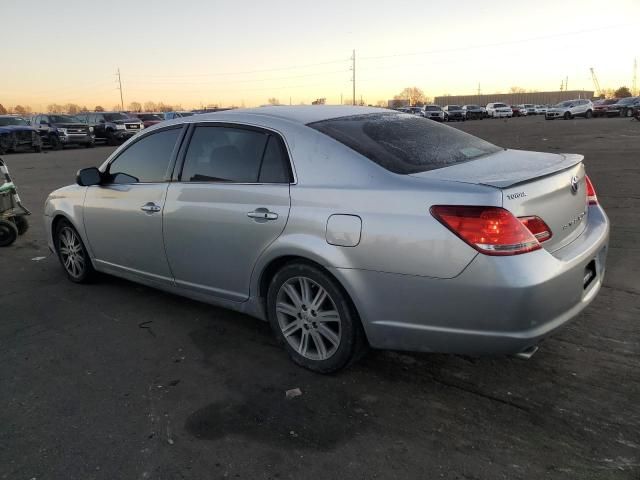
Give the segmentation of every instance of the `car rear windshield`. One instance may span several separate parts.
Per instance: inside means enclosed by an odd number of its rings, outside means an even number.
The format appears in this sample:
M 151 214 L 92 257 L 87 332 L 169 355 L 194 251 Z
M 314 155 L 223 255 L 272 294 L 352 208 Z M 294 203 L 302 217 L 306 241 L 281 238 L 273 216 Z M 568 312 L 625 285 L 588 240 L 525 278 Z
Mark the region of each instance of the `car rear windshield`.
M 494 106 L 494 108 L 502 108 L 507 107 L 507 105 L 502 103 L 495 103 Z
M 427 111 L 439 111 L 442 109 L 438 106 L 426 106 L 425 109 Z
M 389 171 L 399 174 L 409 174 L 423 172 L 461 163 L 502 150 L 497 146 L 454 128 L 438 124 L 425 118 L 395 112 L 393 113 L 379 113 L 336 118 L 312 123 L 307 125 L 325 134 L 361 154 Z

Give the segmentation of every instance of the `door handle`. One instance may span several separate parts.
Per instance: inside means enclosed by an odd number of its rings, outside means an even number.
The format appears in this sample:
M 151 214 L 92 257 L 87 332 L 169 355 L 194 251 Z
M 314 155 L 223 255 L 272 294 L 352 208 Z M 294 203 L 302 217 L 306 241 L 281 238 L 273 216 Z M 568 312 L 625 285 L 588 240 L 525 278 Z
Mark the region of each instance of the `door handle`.
M 255 210 L 247 213 L 247 217 L 256 219 L 258 221 L 263 220 L 275 220 L 278 218 L 278 214 L 274 212 L 270 212 L 267 208 L 259 208 Z
M 146 213 L 156 213 L 160 211 L 161 207 L 152 202 L 149 202 L 139 208 Z

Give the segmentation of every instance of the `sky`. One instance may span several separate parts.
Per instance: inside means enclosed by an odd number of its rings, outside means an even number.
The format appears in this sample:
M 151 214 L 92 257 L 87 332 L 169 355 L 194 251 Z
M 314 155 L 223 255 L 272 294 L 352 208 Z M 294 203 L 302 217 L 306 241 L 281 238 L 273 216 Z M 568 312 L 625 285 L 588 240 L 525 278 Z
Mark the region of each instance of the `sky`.
M 541 91 L 558 89 L 562 79 L 568 77 L 569 89 L 594 90 L 589 67 L 593 67 L 603 88 L 631 87 L 634 56 L 640 61 L 640 42 L 637 37 L 640 0 L 394 0 L 253 1 L 237 0 L 68 0 L 53 3 L 49 0 L 0 0 L 3 54 L 0 69 L 0 103 L 6 107 L 21 104 L 43 112 L 50 103 L 72 103 L 109 108 L 121 102 L 115 73 L 120 68 L 125 108 L 131 102 L 159 101 L 194 108 L 209 104 L 245 106 L 263 105 L 272 97 L 283 103 L 308 103 L 321 96 L 334 105 L 352 97 L 352 50 L 356 50 L 356 97 L 370 104 L 389 99 L 406 87 L 415 85 L 429 95 L 508 92 L 512 86 Z

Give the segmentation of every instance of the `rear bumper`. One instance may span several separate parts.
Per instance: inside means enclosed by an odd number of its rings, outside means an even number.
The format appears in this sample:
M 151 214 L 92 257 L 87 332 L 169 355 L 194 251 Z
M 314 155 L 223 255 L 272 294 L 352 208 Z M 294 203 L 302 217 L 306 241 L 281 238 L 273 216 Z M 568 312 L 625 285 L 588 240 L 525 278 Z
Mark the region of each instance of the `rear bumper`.
M 374 348 L 480 355 L 512 354 L 525 351 L 575 317 L 595 298 L 603 282 L 609 231 L 609 222 L 603 210 L 598 206 L 589 208 L 588 224 L 583 234 L 570 244 L 552 254 L 543 249 L 523 255 L 508 257 L 492 257 L 479 254 L 458 277 L 448 280 L 359 270 L 334 269 L 334 274 L 342 281 L 355 303 L 370 343 Z M 596 276 L 584 289 L 585 268 L 595 262 Z

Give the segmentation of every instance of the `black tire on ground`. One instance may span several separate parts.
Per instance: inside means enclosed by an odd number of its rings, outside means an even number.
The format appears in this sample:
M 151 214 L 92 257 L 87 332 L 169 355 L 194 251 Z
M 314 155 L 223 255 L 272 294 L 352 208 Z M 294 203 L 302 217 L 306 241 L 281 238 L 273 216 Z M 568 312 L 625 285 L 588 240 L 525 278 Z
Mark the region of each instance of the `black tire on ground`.
M 592 118 L 593 114 L 594 113 L 590 110 L 587 110 L 586 114 L 585 112 L 585 118 L 589 119 Z
M 67 276 L 72 282 L 79 283 L 90 283 L 94 278 L 96 273 L 94 269 L 85 246 L 79 234 L 69 221 L 62 219 L 56 224 L 54 234 L 54 244 L 57 255 Z M 65 255 L 65 251 L 72 239 L 77 248 L 73 254 L 75 257 L 71 260 L 77 260 L 77 262 L 70 261 L 68 265 L 64 264 L 68 259 Z M 82 263 L 81 268 L 77 266 Z M 74 258 L 79 256 L 80 259 Z
M 36 153 L 40 153 L 42 150 L 42 146 L 40 145 L 37 145 L 33 146 L 33 151 Z
M 93 148 L 95 146 L 95 142 L 91 141 L 93 142 L 90 142 L 86 144 L 85 143 L 85 148 Z
M 111 146 L 115 146 L 118 144 L 117 140 L 114 135 L 113 132 L 109 131 L 108 133 L 107 131 L 106 141 L 107 145 Z
M 0 247 L 5 247 L 9 246 L 14 243 L 18 236 L 18 230 L 16 226 L 12 221 L 5 219 L 0 219 Z
M 54 135 L 50 137 L 50 142 L 52 150 L 60 150 L 64 147 L 62 143 L 58 137 Z
M 17 216 L 13 217 L 13 220 L 16 226 L 19 235 L 22 235 L 28 231 L 29 227 L 29 223 L 26 217 L 21 215 L 22 216 Z
M 564 120 L 568 120 L 572 118 L 572 116 L 570 112 L 565 112 L 564 117 L 563 115 Z
M 314 265 L 302 262 L 292 262 L 287 264 L 276 273 L 270 282 L 267 294 L 267 313 L 270 324 L 278 341 L 283 345 L 293 362 L 310 370 L 321 373 L 330 373 L 341 369 L 361 358 L 366 353 L 368 345 L 364 331 L 357 314 L 348 295 L 337 281 L 327 273 Z M 284 336 L 278 317 L 276 306 L 281 288 L 289 281 L 299 282 L 301 278 L 310 281 L 309 293 L 311 298 L 317 295 L 318 290 L 314 293 L 311 287 L 322 288 L 328 294 L 323 303 L 319 302 L 317 319 L 308 315 L 316 315 L 313 309 L 313 303 L 306 305 L 301 289 L 299 299 L 302 305 L 297 317 L 287 312 L 286 320 L 292 322 L 288 325 L 298 322 L 295 330 L 290 330 L 289 337 L 300 332 L 301 338 L 299 344 L 303 344 L 302 335 L 306 332 L 308 342 L 312 342 L 316 351 L 321 352 L 315 340 L 321 336 L 320 342 L 327 346 L 323 338 L 329 338 L 320 334 L 321 325 L 328 326 L 328 324 L 319 321 L 322 305 L 336 311 L 339 317 L 339 341 L 331 345 L 337 346 L 329 357 L 324 359 L 314 359 L 304 356 L 295 349 Z M 304 327 L 302 316 L 304 310 L 310 323 Z M 319 326 L 315 326 L 316 321 Z

